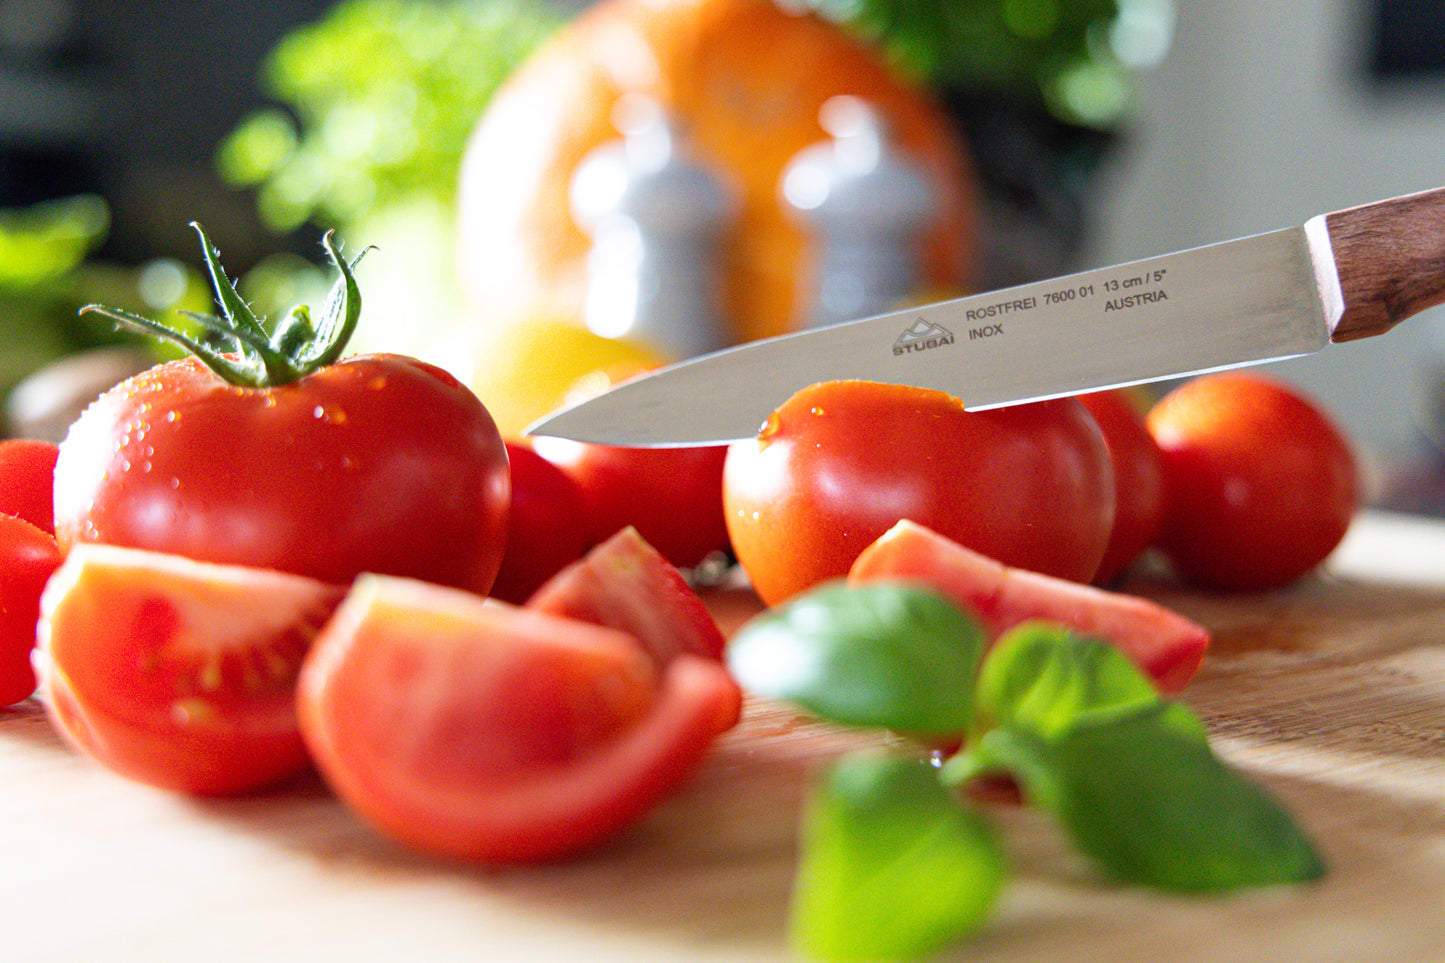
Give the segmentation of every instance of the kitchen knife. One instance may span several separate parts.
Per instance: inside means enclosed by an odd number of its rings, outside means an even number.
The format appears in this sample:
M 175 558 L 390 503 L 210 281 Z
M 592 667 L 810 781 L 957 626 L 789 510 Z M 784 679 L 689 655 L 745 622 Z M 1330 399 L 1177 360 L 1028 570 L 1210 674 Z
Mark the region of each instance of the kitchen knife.
M 751 342 L 659 369 L 540 420 L 527 433 L 626 446 L 657 447 L 720 444 L 754 436 L 771 411 L 802 387 L 821 381 L 855 379 L 905 384 L 948 391 L 976 410 L 1301 356 L 1338 342 L 1381 334 L 1411 315 L 1445 301 L 1445 187 L 1322 215 L 1296 227 L 1067 276 L 905 309 L 864 319 Z

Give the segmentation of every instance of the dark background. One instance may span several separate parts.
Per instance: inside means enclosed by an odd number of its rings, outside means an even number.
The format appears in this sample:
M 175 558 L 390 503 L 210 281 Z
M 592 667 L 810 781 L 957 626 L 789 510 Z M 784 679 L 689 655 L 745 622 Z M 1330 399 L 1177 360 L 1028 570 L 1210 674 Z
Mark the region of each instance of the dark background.
M 193 248 L 186 222 L 200 218 L 222 237 L 255 232 L 249 200 L 221 186 L 213 173 L 213 154 L 219 142 L 247 112 L 263 102 L 256 74 L 263 56 L 287 30 L 324 12 L 331 0 L 218 3 L 148 0 L 121 3 L 104 0 L 0 0 L 0 207 L 12 207 L 81 192 L 101 193 L 111 205 L 113 222 L 103 254 L 122 263 Z

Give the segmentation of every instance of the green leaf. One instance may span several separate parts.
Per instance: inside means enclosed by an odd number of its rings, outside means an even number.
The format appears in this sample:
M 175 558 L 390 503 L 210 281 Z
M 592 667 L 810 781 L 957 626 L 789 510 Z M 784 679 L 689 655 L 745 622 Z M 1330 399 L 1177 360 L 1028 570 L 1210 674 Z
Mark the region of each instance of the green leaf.
M 985 656 L 978 683 L 977 714 L 979 723 L 1023 726 L 1045 737 L 1054 737 L 1087 718 L 1135 712 L 1163 701 L 1155 685 L 1125 656 L 1106 642 L 1078 635 L 1062 625 L 1034 622 L 1023 624 L 1001 637 Z
M 796 948 L 813 958 L 827 960 L 879 960 L 909 958 L 929 952 L 978 930 L 987 917 L 1006 876 L 1005 860 L 992 830 L 978 814 L 960 805 L 941 785 L 927 762 L 867 752 L 844 757 L 815 789 L 804 813 L 801 857 L 793 894 L 791 936 Z
M 819 587 L 751 620 L 736 633 L 728 648 L 727 663 L 740 683 L 756 695 L 790 701 L 826 720 L 847 725 L 877 727 L 923 735 L 956 735 L 967 731 L 972 712 L 973 694 L 983 640 L 979 627 L 956 606 L 938 594 L 910 584 L 881 582 L 858 586 L 837 582 Z
M 1053 812 L 1081 850 L 1119 880 L 1183 892 L 1215 892 L 1247 887 L 1306 882 L 1320 877 L 1326 868 L 1309 839 L 1269 795 L 1220 760 L 1194 731 L 1198 720 L 1180 706 L 1162 702 L 1151 708 L 1116 717 L 1084 720 L 1051 738 L 1014 726 L 989 731 L 970 754 L 977 771 L 1004 769 L 1019 779 L 1031 801 Z

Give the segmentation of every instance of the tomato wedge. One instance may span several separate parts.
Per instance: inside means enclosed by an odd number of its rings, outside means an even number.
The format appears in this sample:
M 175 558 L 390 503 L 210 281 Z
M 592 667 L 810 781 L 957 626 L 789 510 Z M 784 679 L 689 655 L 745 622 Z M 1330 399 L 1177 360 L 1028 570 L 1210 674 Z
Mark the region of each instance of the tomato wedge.
M 302 731 L 322 773 L 341 798 L 379 830 L 422 851 L 466 861 L 514 863 L 558 858 L 596 844 L 624 828 L 690 772 L 716 736 L 737 723 L 742 693 L 721 664 L 685 653 L 660 670 L 635 638 L 623 632 L 412 580 L 365 574 L 321 634 L 301 673 L 297 695 Z
M 1027 620 L 1038 619 L 1056 622 L 1113 644 L 1149 675 L 1164 693 L 1178 693 L 1199 670 L 1211 637 L 1207 629 L 1162 606 L 1136 596 L 1114 592 L 1008 566 L 973 551 L 921 525 L 904 520 L 861 553 L 847 577 L 853 582 L 892 578 L 917 580 L 949 597 L 982 620 L 990 639 Z
M 177 556 L 85 542 L 73 548 L 42 594 L 36 665 L 50 718 L 72 745 L 117 772 L 154 786 L 202 795 L 224 795 L 256 789 L 307 768 L 308 760 L 294 717 L 294 684 L 304 653 L 345 589 L 287 573 L 197 562 Z
M 526 603 L 527 607 L 630 632 L 662 665 L 684 652 L 719 660 L 727 642 L 708 608 L 675 567 L 634 529 L 628 526 L 546 581 Z

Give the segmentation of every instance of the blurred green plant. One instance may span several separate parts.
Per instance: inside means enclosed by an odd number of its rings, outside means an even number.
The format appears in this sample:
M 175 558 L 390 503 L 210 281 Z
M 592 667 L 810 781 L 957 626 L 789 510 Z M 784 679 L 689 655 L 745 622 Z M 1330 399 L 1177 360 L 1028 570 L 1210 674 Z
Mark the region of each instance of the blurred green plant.
M 252 113 L 221 143 L 216 160 L 220 174 L 232 185 L 256 189 L 259 214 L 271 229 L 284 234 L 311 222 L 348 234 L 381 210 L 413 204 L 420 198 L 450 209 L 466 138 L 495 90 L 528 53 L 559 24 L 559 17 L 535 0 L 343 0 L 319 21 L 293 30 L 271 51 L 259 77 L 263 91 L 281 105 Z
M 155 261 L 134 270 L 87 261 L 105 240 L 110 224 L 110 210 L 103 199 L 89 194 L 46 201 L 26 208 L 0 209 L 0 345 L 0 395 L 5 395 L 26 376 L 70 354 L 101 345 L 137 342 L 136 336 L 116 331 L 107 320 L 77 314 L 80 306 L 99 299 L 137 310 L 169 312 L 206 307 L 207 300 L 196 273 L 171 260 Z
M 444 365 L 457 354 L 446 343 L 466 327 L 454 271 L 455 192 L 462 155 L 472 129 L 501 83 L 563 20 L 544 0 L 342 0 L 320 20 L 293 30 L 269 53 L 257 82 L 275 105 L 248 115 L 217 148 L 217 172 L 232 186 L 254 190 L 260 221 L 279 235 L 310 225 L 336 230 L 343 244 L 379 248 L 363 269 L 367 306 L 351 346 L 358 351 L 385 350 L 413 354 Z M 325 285 L 318 267 L 292 254 L 266 258 L 239 280 L 242 293 L 262 312 L 284 311 L 299 300 L 324 296 Z
M 1040 105 L 1059 121 L 1104 129 L 1118 122 L 1129 102 L 1133 72 L 1158 64 L 1171 44 L 1174 18 L 1173 0 L 801 0 L 804 4 L 881 45 L 896 67 L 916 79 L 942 90 L 986 92 Z

